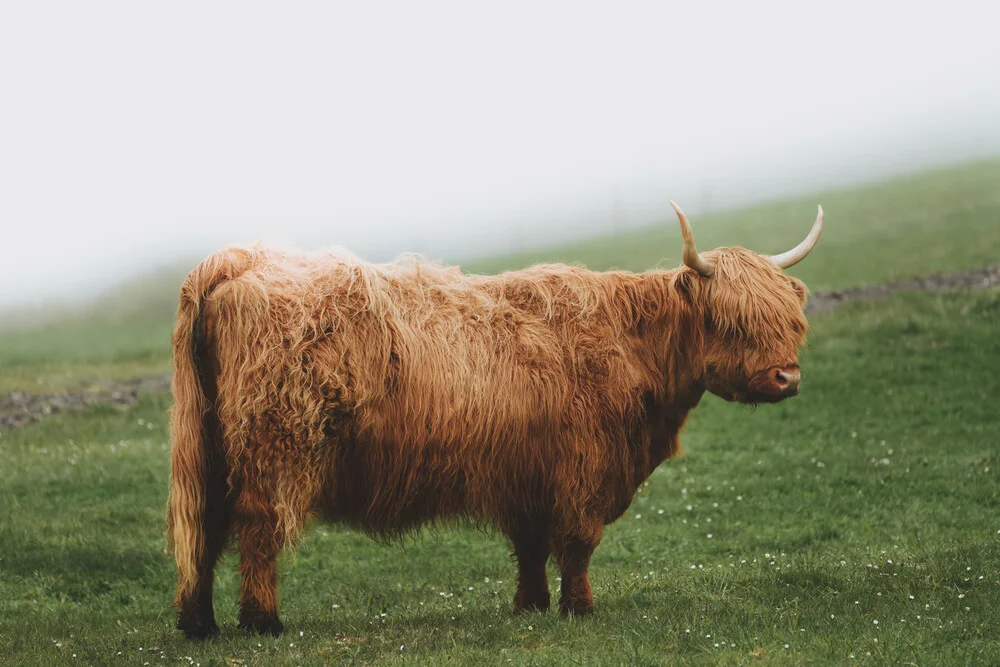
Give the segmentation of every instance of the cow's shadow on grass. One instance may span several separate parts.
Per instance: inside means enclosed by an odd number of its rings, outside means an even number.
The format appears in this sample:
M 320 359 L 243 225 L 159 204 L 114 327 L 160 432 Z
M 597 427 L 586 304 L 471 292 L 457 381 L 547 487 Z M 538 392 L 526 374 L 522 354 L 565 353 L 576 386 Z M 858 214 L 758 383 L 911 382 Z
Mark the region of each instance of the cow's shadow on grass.
M 110 549 L 96 544 L 59 545 L 31 541 L 18 545 L 8 543 L 3 552 L 3 571 L 9 581 L 14 582 L 19 579 L 26 585 L 35 587 L 40 592 L 61 601 L 85 602 L 91 599 L 107 595 L 128 596 L 130 592 L 155 588 L 167 591 L 171 589 L 173 572 L 169 562 L 161 552 L 139 548 Z

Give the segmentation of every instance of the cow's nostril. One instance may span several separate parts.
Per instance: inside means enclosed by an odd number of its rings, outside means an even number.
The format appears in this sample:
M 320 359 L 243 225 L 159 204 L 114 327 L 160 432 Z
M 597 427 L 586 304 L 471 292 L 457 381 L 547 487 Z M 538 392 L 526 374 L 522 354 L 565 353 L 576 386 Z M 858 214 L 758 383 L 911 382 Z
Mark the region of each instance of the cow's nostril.
M 788 383 L 788 379 L 786 375 L 780 370 L 776 370 L 774 374 L 774 378 L 779 385 L 783 386 Z

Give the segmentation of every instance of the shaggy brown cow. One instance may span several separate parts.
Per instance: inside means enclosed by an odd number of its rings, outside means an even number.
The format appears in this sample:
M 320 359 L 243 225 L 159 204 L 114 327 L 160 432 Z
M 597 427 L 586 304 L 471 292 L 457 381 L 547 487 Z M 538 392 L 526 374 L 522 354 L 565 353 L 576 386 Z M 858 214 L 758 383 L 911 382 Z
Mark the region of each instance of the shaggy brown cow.
M 804 285 L 781 271 L 809 253 L 822 231 L 822 209 L 807 239 L 787 253 L 769 258 L 741 248 L 722 248 L 698 255 L 687 219 L 675 205 L 684 238 L 684 268 L 643 272 L 595 272 L 568 266 L 541 266 L 488 278 L 415 261 L 378 266 L 336 253 L 288 253 L 256 247 L 229 249 L 207 258 L 183 283 L 173 341 L 172 484 L 168 512 L 168 538 L 178 566 L 178 627 L 193 638 L 217 633 L 212 601 L 213 569 L 231 534 L 235 534 L 241 559 L 240 627 L 257 632 L 279 634 L 276 557 L 312 516 L 344 522 L 384 538 L 402 535 L 429 521 L 463 519 L 496 528 L 509 538 L 520 569 L 514 610 L 545 610 L 551 602 L 544 564 L 553 552 L 562 571 L 560 608 L 565 613 L 590 613 L 593 605 L 587 565 L 606 525 L 622 515 L 653 468 L 679 450 L 678 432 L 706 389 L 728 400 L 752 403 L 776 401 L 798 392 L 797 352 L 806 332 Z

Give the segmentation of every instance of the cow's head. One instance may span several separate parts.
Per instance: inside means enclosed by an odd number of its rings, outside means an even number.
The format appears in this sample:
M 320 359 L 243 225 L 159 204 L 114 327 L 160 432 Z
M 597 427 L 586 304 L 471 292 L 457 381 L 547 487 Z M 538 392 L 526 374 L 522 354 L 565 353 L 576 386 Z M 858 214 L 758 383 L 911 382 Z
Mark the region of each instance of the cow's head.
M 684 241 L 683 260 L 687 268 L 678 277 L 678 286 L 687 293 L 704 317 L 704 382 L 708 390 L 724 399 L 746 403 L 776 402 L 798 393 L 800 376 L 797 351 L 804 344 L 807 324 L 803 311 L 807 292 L 802 282 L 782 271 L 802 260 L 813 248 L 822 231 L 823 213 L 821 206 L 813 227 L 804 241 L 790 251 L 775 256 L 764 256 L 740 247 L 721 248 L 703 253 L 697 252 L 690 224 L 680 208 L 671 202 L 679 218 Z

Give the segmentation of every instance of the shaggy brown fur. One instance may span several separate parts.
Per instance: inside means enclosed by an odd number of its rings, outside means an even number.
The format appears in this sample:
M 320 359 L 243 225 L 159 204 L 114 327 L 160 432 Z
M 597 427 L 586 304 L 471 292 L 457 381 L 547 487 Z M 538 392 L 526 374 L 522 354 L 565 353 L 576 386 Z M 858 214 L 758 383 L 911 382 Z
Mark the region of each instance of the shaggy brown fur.
M 168 511 L 168 538 L 177 562 L 179 625 L 190 637 L 217 633 L 212 606 L 213 568 L 230 534 L 237 536 L 242 579 L 240 625 L 252 631 L 278 634 L 275 557 L 312 516 L 349 523 L 379 537 L 394 538 L 431 521 L 462 519 L 495 528 L 508 536 L 520 565 L 515 610 L 548 608 L 550 599 L 544 564 L 553 552 L 562 571 L 561 608 L 564 613 L 589 613 L 593 603 L 586 570 L 605 526 L 620 516 L 654 468 L 679 450 L 678 432 L 706 389 L 732 400 L 754 402 L 779 399 L 766 380 L 774 369 L 797 368 L 797 351 L 805 338 L 804 287 L 761 256 L 738 247 L 704 253 L 717 267 L 709 279 L 691 270 L 601 273 L 552 264 L 492 277 L 477 276 L 411 259 L 375 266 L 343 253 L 294 253 L 255 247 L 224 250 L 201 263 L 183 283 L 174 337 L 173 478 Z

